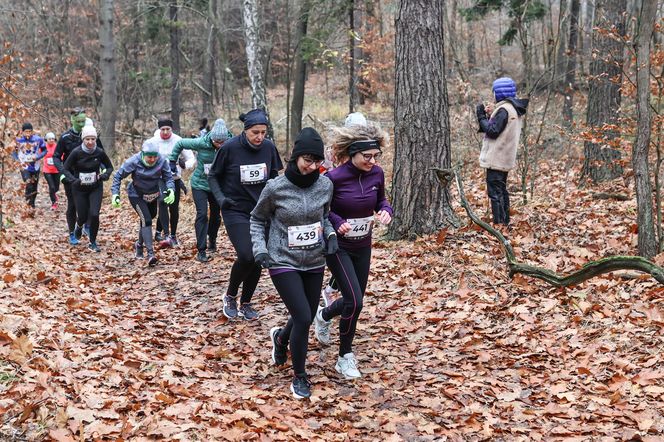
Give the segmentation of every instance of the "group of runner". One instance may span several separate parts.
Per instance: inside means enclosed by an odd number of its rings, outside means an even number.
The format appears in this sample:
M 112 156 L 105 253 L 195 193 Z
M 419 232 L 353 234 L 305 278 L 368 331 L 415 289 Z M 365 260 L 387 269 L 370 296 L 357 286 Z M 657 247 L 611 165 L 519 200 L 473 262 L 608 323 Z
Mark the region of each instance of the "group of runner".
M 289 313 L 289 318 L 283 326 L 271 328 L 272 361 L 276 365 L 286 364 L 289 349 L 293 365 L 293 379 L 289 388 L 296 399 L 311 396 L 311 386 L 305 367 L 310 326 L 314 323 L 316 339 L 324 345 L 330 344 L 331 319 L 339 315 L 339 353 L 335 368 L 345 379 L 361 378 L 352 345 L 369 275 L 372 231 L 375 221 L 388 225 L 392 217 L 392 209 L 385 196 L 384 172 L 377 163 L 388 141 L 386 133 L 359 113 L 350 114 L 343 127 L 333 128 L 330 155 L 327 159 L 323 140 L 314 128 L 304 128 L 298 136 L 283 175 L 278 174 L 284 167 L 274 143 L 266 137 L 269 123 L 264 111 L 255 109 L 240 116 L 244 126 L 240 135 L 232 136 L 223 119 L 217 119 L 211 129 L 203 128 L 198 139 L 182 139 L 172 132 L 172 120 L 160 119 L 154 136 L 143 143 L 140 151 L 126 160 L 116 172 L 83 108 L 76 108 L 71 113 L 72 127 L 55 143 L 54 133 L 46 134 L 46 142 L 32 133 L 32 126 L 26 123 L 17 142 L 16 158 L 21 162 L 27 202 L 33 207 L 42 157 L 53 209 L 57 207 L 57 192 L 60 181 L 64 184 L 67 200 L 66 214 L 70 245 L 77 245 L 84 234 L 89 237 L 91 251 L 100 252 L 97 237 L 104 182 L 112 177 L 111 204 L 115 209 L 121 206 L 121 181 L 130 176 L 132 181 L 126 186 L 127 198 L 140 219 L 134 253 L 137 258 L 147 258 L 148 266 L 157 264 L 153 237 L 165 247 L 177 245 L 178 204 L 182 190 L 181 169 L 196 166 L 190 181 L 196 211 L 195 230 L 198 261 L 208 262 L 208 253 L 216 250 L 221 217 L 236 254 L 223 302 L 223 314 L 228 318 L 257 319 L 258 315 L 251 302 L 263 268 L 267 270 Z M 323 293 L 324 307 L 319 306 L 326 265 L 333 277 Z M 341 297 L 333 302 L 328 296 L 333 287 L 341 292 Z

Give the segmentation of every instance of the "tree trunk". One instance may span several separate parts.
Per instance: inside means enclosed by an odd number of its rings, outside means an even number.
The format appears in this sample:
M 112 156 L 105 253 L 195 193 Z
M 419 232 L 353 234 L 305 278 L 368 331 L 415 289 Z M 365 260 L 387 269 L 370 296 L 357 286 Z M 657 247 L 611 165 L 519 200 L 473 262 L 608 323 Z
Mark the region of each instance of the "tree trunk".
M 101 3 L 99 36 L 101 49 L 100 64 L 102 87 L 102 100 L 100 120 L 100 137 L 104 145 L 107 152 L 111 156 L 115 149 L 115 125 L 117 117 L 117 82 L 114 50 L 115 48 L 113 30 L 114 16 L 114 0 L 103 0 Z
M 593 32 L 593 59 L 590 65 L 589 88 L 586 123 L 592 130 L 601 130 L 602 144 L 585 141 L 584 148 L 585 158 L 582 173 L 582 178 L 589 179 L 596 183 L 613 179 L 622 175 L 623 169 L 620 161 L 622 153 L 609 144 L 619 135 L 614 129 L 603 130 L 602 126 L 618 124 L 618 120 L 621 101 L 620 88 L 622 79 L 623 49 L 622 43 L 598 32 Z M 601 0 L 596 3 L 595 26 L 607 31 L 615 27 L 619 35 L 624 35 L 624 13 L 626 6 L 626 0 Z
M 356 13 L 355 8 L 355 0 L 349 0 L 349 113 L 354 112 L 359 102 L 358 83 L 358 79 L 356 63 L 356 46 L 355 42 L 357 30 L 356 29 L 356 22 L 355 17 Z
M 171 69 L 171 118 L 173 122 L 173 131 L 180 134 L 181 93 L 181 89 L 179 81 L 180 67 L 179 38 L 178 15 L 178 1 L 176 0 L 169 4 L 170 32 L 170 47 Z
M 564 82 L 567 63 L 565 52 L 568 46 L 567 37 L 568 37 L 565 33 L 569 23 L 570 17 L 567 11 L 568 7 L 568 0 L 560 0 L 559 15 L 558 23 L 557 46 L 554 82 L 555 83 L 549 87 L 553 87 L 558 91 L 564 88 Z
M 294 74 L 293 93 L 291 105 L 290 134 L 290 139 L 295 140 L 302 127 L 302 119 L 306 78 L 306 63 L 304 49 L 304 44 L 307 34 L 307 27 L 311 5 L 309 0 L 301 0 L 300 5 L 296 31 L 295 65 Z M 290 146 L 287 145 L 288 153 L 290 152 Z
M 213 112 L 213 107 L 215 84 L 215 63 L 218 52 L 217 47 L 217 29 L 216 24 L 218 19 L 217 14 L 218 9 L 217 0 L 210 0 L 208 8 L 207 29 L 208 34 L 206 48 L 203 55 L 204 73 L 202 80 L 203 90 L 201 90 L 202 106 L 201 105 L 202 116 L 207 117 L 212 116 Z
M 633 149 L 633 165 L 637 202 L 638 248 L 639 255 L 646 258 L 650 258 L 657 254 L 657 247 L 653 219 L 652 189 L 650 180 L 648 159 L 651 130 L 650 88 L 650 45 L 657 13 L 657 0 L 643 0 L 639 16 L 637 37 L 635 42 L 636 48 L 636 55 L 637 101 L 636 105 L 637 121 L 637 129 L 636 138 Z
M 269 117 L 264 76 L 264 70 L 262 64 L 260 49 L 260 29 L 258 9 L 258 0 L 243 0 L 243 12 L 245 43 L 245 49 L 247 57 L 248 72 L 252 97 L 252 104 L 253 108 L 262 108 Z M 268 137 L 274 139 L 271 123 L 268 128 Z
M 435 232 L 445 225 L 458 223 L 451 206 L 449 191 L 438 185 L 435 175 L 431 173 L 430 166 L 450 167 L 451 159 L 449 104 L 446 86 L 443 23 L 443 0 L 400 0 L 396 20 L 395 139 L 394 174 L 392 186 L 393 194 L 394 219 L 389 229 L 389 236 L 394 239 L 407 238 Z
M 566 60 L 567 62 L 565 71 L 564 90 L 563 122 L 566 128 L 571 128 L 573 121 L 573 97 L 576 87 L 575 80 L 577 52 L 578 31 L 580 0 L 571 0 L 570 8 L 569 27 L 569 34 Z

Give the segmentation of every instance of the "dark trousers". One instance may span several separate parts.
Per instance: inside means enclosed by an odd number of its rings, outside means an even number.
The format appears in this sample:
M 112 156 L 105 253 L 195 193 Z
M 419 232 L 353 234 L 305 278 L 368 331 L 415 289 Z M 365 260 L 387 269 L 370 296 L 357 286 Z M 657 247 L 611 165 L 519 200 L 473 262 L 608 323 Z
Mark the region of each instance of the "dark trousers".
M 510 220 L 509 210 L 510 206 L 509 198 L 509 194 L 507 190 L 507 178 L 508 172 L 490 169 L 486 169 L 486 174 L 487 190 L 491 205 L 493 217 L 493 222 L 496 224 L 509 224 Z
M 72 185 L 65 183 L 64 186 L 65 192 L 67 199 L 66 217 L 68 228 L 70 233 L 73 233 L 76 225 L 76 211 L 75 200 L 73 192 Z
M 221 219 L 220 208 L 212 193 L 207 191 L 192 188 L 192 194 L 196 209 L 195 228 L 197 243 L 197 247 L 198 251 L 205 251 L 207 248 L 207 240 L 209 236 L 210 243 L 215 243 L 221 223 Z M 209 222 L 208 219 L 208 204 L 209 206 Z
M 242 285 L 242 293 L 240 301 L 241 304 L 250 302 L 261 275 L 261 267 L 254 261 L 250 231 L 250 225 L 248 222 L 229 225 L 226 225 L 226 231 L 236 252 L 237 257 L 232 267 L 227 290 L 227 296 L 236 297 L 241 283 Z
M 149 254 L 154 253 L 152 238 L 152 220 L 157 216 L 159 200 L 154 200 L 150 202 L 146 202 L 142 197 L 129 197 L 130 203 L 139 216 L 138 244 L 141 246 L 145 245 Z
M 161 232 L 165 230 L 165 233 L 175 236 L 177 232 L 177 228 L 179 220 L 179 204 L 181 195 L 180 180 L 175 180 L 175 201 L 170 205 L 166 204 L 162 198 L 159 204 L 159 216 L 157 219 L 156 231 Z M 170 225 L 170 231 L 168 230 Z
M 23 180 L 25 184 L 25 197 L 26 201 L 30 207 L 35 207 L 35 202 L 38 190 L 38 184 L 40 171 L 32 172 L 25 170 L 21 170 L 21 175 Z
M 73 191 L 77 215 L 77 225 L 82 228 L 86 223 L 89 224 L 89 238 L 91 243 L 95 243 L 99 227 L 100 212 L 103 195 L 103 186 L 99 185 L 94 189 L 89 190 L 76 188 Z
M 287 308 L 290 315 L 286 326 L 282 328 L 278 337 L 280 342 L 285 345 L 290 345 L 294 375 L 306 374 L 305 365 L 308 346 L 309 329 L 317 310 L 323 278 L 323 272 L 311 272 L 293 271 L 279 274 L 271 277 L 274 285 Z
M 60 183 L 59 179 L 60 173 L 45 173 L 44 176 L 47 182 L 49 189 L 49 195 L 52 205 L 57 201 L 57 193 L 60 187 Z
M 341 292 L 342 296 L 322 311 L 323 320 L 329 320 L 336 316 L 340 316 L 339 327 L 340 342 L 339 353 L 340 357 L 352 351 L 352 345 L 355 334 L 357 322 L 360 313 L 363 307 L 363 298 L 369 275 L 371 255 L 371 246 L 359 250 L 351 251 L 340 249 L 336 254 L 327 256 L 326 261 L 336 283 Z

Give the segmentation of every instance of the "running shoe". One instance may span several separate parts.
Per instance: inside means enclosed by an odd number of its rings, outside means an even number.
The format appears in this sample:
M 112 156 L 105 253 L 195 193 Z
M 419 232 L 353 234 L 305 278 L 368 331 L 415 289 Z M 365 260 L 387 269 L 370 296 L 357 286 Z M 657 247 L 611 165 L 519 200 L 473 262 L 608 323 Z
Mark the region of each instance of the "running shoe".
M 294 398 L 299 399 L 303 399 L 311 397 L 311 383 L 308 379 L 306 374 L 302 375 L 298 375 L 294 376 L 290 388 Z
M 362 376 L 360 372 L 357 367 L 357 361 L 353 353 L 347 353 L 342 357 L 340 356 L 335 366 L 336 371 L 342 375 L 346 379 L 356 379 Z
M 79 240 L 76 236 L 74 232 L 71 232 L 69 235 L 69 241 L 70 245 L 77 245 L 79 244 Z
M 144 246 L 142 245 L 137 241 L 134 245 L 135 251 L 135 258 L 139 259 L 143 259 L 144 257 Z
M 155 236 L 154 238 L 155 242 L 160 242 L 164 240 L 165 239 L 162 233 L 163 232 L 157 231 L 155 232 Z
M 148 259 L 148 265 L 151 266 L 155 266 L 158 262 L 158 260 L 154 254 L 155 253 L 152 253 L 148 252 L 147 261 Z
M 316 314 L 314 320 L 314 329 L 315 335 L 317 339 L 320 343 L 325 345 L 329 345 L 330 341 L 330 329 L 331 321 L 325 321 L 322 316 L 323 308 L 319 306 Z
M 98 253 L 102 251 L 101 250 L 96 243 L 97 242 L 91 242 L 88 247 L 91 251 Z
M 223 314 L 229 319 L 235 319 L 238 315 L 238 311 L 236 298 L 225 295 L 223 301 Z
M 171 248 L 175 245 L 174 244 L 171 237 L 166 237 L 161 241 L 159 242 L 160 248 Z
M 254 320 L 258 318 L 258 312 L 254 309 L 253 308 L 250 303 L 242 303 L 238 311 L 238 315 L 246 320 Z
M 278 366 L 283 365 L 287 362 L 287 346 L 280 343 L 278 339 L 278 336 L 282 328 L 277 327 L 273 327 L 270 331 L 270 335 L 272 344 L 272 360 L 274 364 Z
M 210 241 L 212 240 L 208 241 L 207 251 L 211 253 L 215 253 L 217 250 L 217 246 L 216 241 Z
M 74 235 L 77 240 L 80 240 L 82 236 L 83 229 L 84 228 L 77 225 L 75 226 Z
M 197 255 L 196 256 L 196 260 L 200 262 L 207 262 L 210 260 L 207 256 L 205 251 L 198 251 Z
M 170 240 L 173 248 L 179 246 L 179 243 L 176 236 L 174 235 L 170 235 Z
M 88 225 L 84 225 L 81 230 L 82 235 L 83 235 L 89 238 L 90 236 L 89 227 Z

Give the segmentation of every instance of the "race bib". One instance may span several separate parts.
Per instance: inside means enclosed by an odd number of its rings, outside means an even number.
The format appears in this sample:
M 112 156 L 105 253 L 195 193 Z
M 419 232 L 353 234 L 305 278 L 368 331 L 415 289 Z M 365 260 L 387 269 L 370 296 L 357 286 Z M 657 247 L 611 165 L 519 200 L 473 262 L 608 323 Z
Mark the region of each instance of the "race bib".
M 49 165 L 54 165 L 54 162 L 52 157 L 50 157 L 46 159 L 46 163 Z
M 206 176 L 210 174 L 209 173 L 211 169 L 212 163 L 205 163 L 203 164 L 204 168 L 204 173 Z
M 321 243 L 322 233 L 322 226 L 320 221 L 309 225 L 293 226 L 288 226 L 288 247 L 291 249 L 309 249 L 317 247 Z
M 373 226 L 374 218 L 373 216 L 362 218 L 351 218 L 346 220 L 351 226 L 351 230 L 345 234 L 345 238 L 359 239 L 367 237 L 371 232 Z
M 160 192 L 154 192 L 156 193 L 145 194 L 144 193 L 142 197 L 147 203 L 152 202 L 157 199 L 160 195 Z
M 265 182 L 267 179 L 267 167 L 265 163 L 259 163 L 261 164 L 245 165 L 240 165 L 240 180 L 242 184 L 257 184 Z
M 79 179 L 81 184 L 84 185 L 89 185 L 93 184 L 97 182 L 97 173 L 95 172 L 92 172 L 88 173 L 79 173 Z

